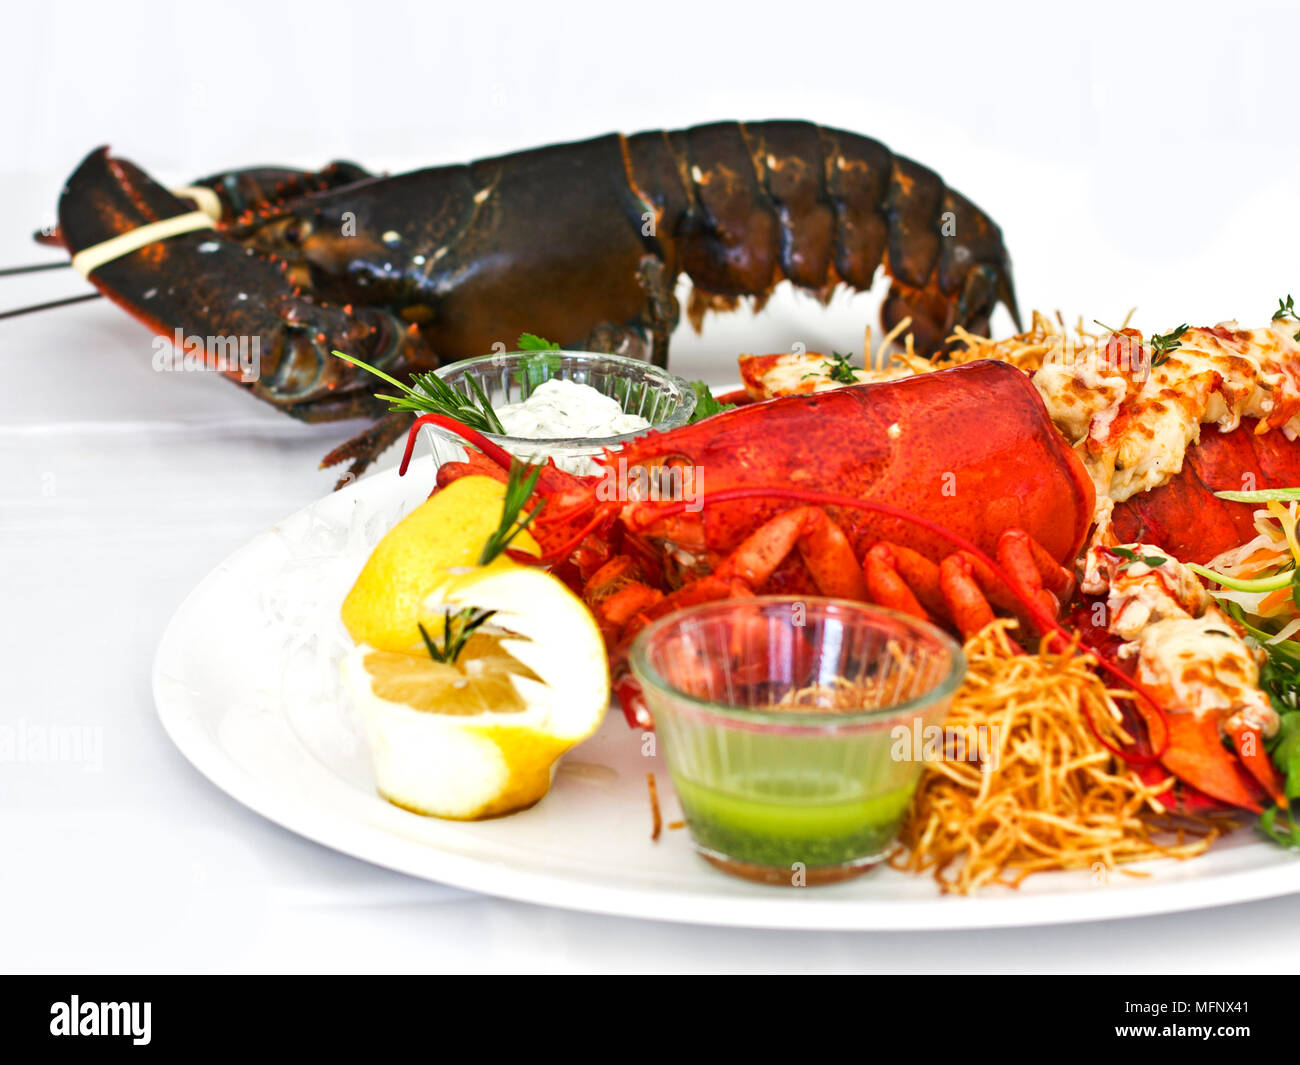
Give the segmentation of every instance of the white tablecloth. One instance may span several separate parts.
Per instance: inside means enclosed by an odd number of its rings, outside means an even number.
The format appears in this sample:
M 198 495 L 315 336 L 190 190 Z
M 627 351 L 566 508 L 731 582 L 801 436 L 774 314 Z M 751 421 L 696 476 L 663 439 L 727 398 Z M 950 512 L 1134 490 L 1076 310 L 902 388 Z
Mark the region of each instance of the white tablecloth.
M 355 426 L 303 426 L 207 374 L 157 373 L 150 367 L 151 337 L 126 315 L 102 301 L 0 324 L 0 686 L 3 722 L 36 735 L 55 724 L 82 727 L 94 740 L 79 762 L 0 762 L 0 968 L 8 970 L 351 970 L 398 973 L 434 970 L 1023 971 L 1047 968 L 1083 972 L 1293 970 L 1300 955 L 1300 901 L 1296 897 L 1195 913 L 1089 925 L 962 933 L 809 934 L 663 925 L 548 909 L 483 897 L 387 872 L 304 841 L 243 808 L 208 783 L 171 747 L 155 716 L 149 682 L 152 653 L 167 620 L 185 595 L 220 559 L 270 523 L 328 491 L 334 476 L 315 470 L 319 457 Z M 48 177 L 0 182 L 0 198 L 13 219 L 0 242 L 2 264 L 40 258 L 24 239 L 25 225 L 48 217 Z M 719 382 L 735 375 L 730 353 L 746 345 L 724 330 L 708 345 L 686 339 L 678 369 Z M 3 307 L 81 290 L 67 273 L 8 281 Z M 237 668 L 238 633 L 227 646 L 211 648 Z M 779 308 L 766 321 L 766 336 L 784 337 Z

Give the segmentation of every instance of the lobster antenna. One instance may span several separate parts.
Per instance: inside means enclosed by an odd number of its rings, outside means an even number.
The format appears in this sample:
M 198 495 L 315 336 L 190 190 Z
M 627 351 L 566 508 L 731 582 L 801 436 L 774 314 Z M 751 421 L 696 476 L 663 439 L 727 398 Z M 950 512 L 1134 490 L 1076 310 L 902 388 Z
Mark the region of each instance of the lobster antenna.
M 12 318 L 44 310 L 51 309 L 100 298 L 102 293 L 92 292 L 19 308 L 7 311 L 0 312 L 0 320 Z
M 62 262 L 46 263 L 4 268 L 0 268 L 0 276 L 10 276 L 49 270 L 71 268 L 71 262 Z

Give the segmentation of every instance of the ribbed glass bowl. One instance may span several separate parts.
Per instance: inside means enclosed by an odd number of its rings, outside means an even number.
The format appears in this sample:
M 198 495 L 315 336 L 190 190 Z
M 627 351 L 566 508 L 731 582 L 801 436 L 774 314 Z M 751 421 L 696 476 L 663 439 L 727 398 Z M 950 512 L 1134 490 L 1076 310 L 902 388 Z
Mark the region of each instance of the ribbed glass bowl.
M 607 354 L 562 350 L 507 352 L 460 361 L 437 370 L 437 376 L 466 398 L 474 398 L 471 380 L 485 393 L 494 408 L 526 400 L 534 388 L 544 381 L 557 378 L 584 384 L 618 400 L 625 413 L 640 415 L 649 421 L 653 430 L 668 430 L 686 424 L 695 410 L 697 396 L 685 380 L 641 360 Z M 597 472 L 592 460 L 605 449 L 615 449 L 647 431 L 641 431 L 606 437 L 536 439 L 484 434 L 517 457 L 534 460 L 551 456 L 560 467 L 579 473 Z M 463 443 L 454 432 L 437 426 L 424 427 L 437 465 L 466 459 Z
M 629 658 L 661 742 L 667 765 L 697 852 L 727 872 L 768 883 L 801 886 L 838 881 L 862 873 L 881 860 L 894 839 L 921 775 L 926 742 L 934 743 L 965 669 L 962 650 L 933 625 L 872 605 L 844 600 L 771 596 L 731 599 L 686 607 L 651 624 L 636 637 Z

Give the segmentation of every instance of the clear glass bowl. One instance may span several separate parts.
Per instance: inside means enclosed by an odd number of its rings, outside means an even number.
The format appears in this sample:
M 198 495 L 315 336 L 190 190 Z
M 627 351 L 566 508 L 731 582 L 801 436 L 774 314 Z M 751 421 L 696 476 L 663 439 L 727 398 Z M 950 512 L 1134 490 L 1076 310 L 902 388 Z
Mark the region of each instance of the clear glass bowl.
M 667 430 L 686 424 L 695 410 L 697 396 L 686 381 L 646 362 L 621 356 L 575 351 L 520 351 L 462 360 L 437 370 L 437 375 L 460 394 L 473 398 L 471 379 L 483 390 L 494 408 L 525 400 L 539 384 L 554 377 L 591 386 L 603 394 L 617 399 L 625 412 L 645 417 L 655 430 Z M 593 460 L 605 449 L 616 449 L 647 430 L 614 436 L 541 440 L 485 434 L 512 454 L 527 459 L 550 457 L 569 472 L 597 473 Z M 462 440 L 451 431 L 433 425 L 424 428 L 437 464 L 466 459 Z
M 942 723 L 967 667 L 960 646 L 935 626 L 879 607 L 846 600 L 773 596 L 719 601 L 686 608 L 646 627 L 630 649 L 631 664 L 651 714 L 695 847 L 702 856 L 728 872 L 763 882 L 796 886 L 833 882 L 863 873 L 882 858 L 893 842 L 921 775 L 924 755 L 942 740 Z

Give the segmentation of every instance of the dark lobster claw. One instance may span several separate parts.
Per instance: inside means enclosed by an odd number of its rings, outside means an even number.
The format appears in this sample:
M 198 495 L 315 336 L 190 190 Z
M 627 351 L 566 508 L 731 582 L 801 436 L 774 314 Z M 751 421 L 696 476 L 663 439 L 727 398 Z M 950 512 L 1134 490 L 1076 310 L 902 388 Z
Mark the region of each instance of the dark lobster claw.
M 173 339 L 188 352 L 201 345 L 206 356 L 234 349 L 256 353 L 254 373 L 246 365 L 216 367 L 297 418 L 316 421 L 382 413 L 383 405 L 373 398 L 370 379 L 360 380 L 358 369 L 330 354 L 335 347 L 400 377 L 436 366 L 437 361 L 418 334 L 395 316 L 374 308 L 335 307 L 304 296 L 291 283 L 283 262 L 245 248 L 215 227 L 205 226 L 148 243 L 92 268 L 86 276 L 97 289 L 159 335 Z M 63 189 L 59 204 L 60 232 L 71 256 L 149 224 L 193 213 L 193 208 L 128 161 L 111 157 L 107 148 L 99 148 L 84 160 Z
M 308 171 L 276 166 L 250 167 L 221 172 L 193 181 L 192 186 L 209 189 L 216 195 L 222 210 L 221 220 L 227 224 L 242 216 L 273 209 L 278 205 L 308 194 L 337 188 L 370 178 L 371 174 L 359 165 L 346 161 L 335 161 L 318 171 Z
M 181 198 L 190 200 L 225 226 L 274 208 L 299 196 L 337 188 L 370 178 L 371 174 L 357 164 L 346 161 L 334 161 L 316 172 L 281 166 L 255 166 L 220 172 L 196 180 L 183 189 L 173 190 Z M 62 248 L 64 243 L 59 226 L 48 226 L 36 232 L 32 238 L 39 244 Z

